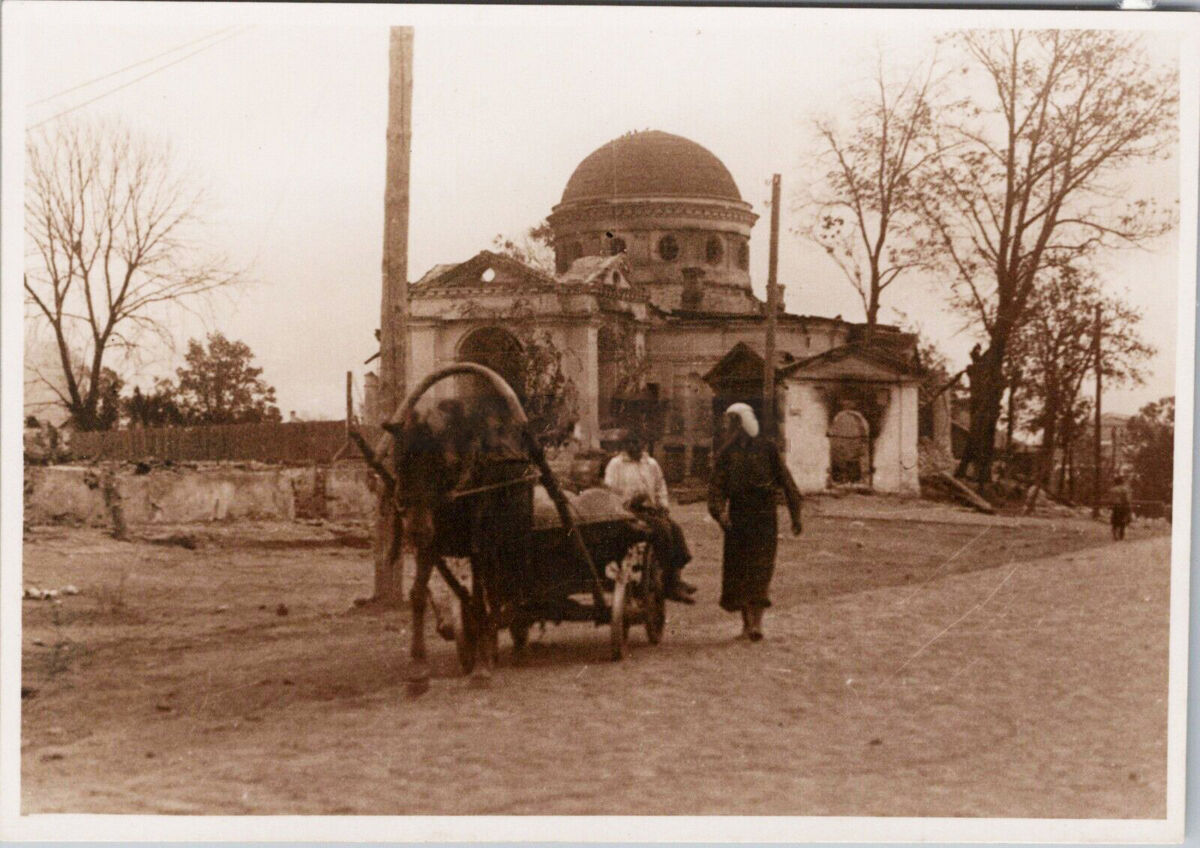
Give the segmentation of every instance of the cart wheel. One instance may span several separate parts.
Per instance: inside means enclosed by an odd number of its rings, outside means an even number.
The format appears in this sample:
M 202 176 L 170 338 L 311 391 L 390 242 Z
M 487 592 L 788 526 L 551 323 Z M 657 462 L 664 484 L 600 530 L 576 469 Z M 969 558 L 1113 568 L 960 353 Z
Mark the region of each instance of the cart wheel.
M 472 619 L 465 610 L 462 601 L 458 600 L 452 604 L 452 623 L 457 654 L 460 666 L 464 674 L 470 674 L 474 669 L 476 658 L 477 632 Z
M 621 661 L 626 654 L 629 624 L 627 613 L 627 592 L 628 584 L 626 576 L 618 576 L 614 583 L 611 606 L 610 633 L 611 659 L 615 661 Z
M 652 644 L 657 645 L 661 641 L 665 628 L 666 608 L 663 575 L 652 546 L 646 544 L 643 562 L 641 583 L 642 589 L 642 612 L 648 640 Z

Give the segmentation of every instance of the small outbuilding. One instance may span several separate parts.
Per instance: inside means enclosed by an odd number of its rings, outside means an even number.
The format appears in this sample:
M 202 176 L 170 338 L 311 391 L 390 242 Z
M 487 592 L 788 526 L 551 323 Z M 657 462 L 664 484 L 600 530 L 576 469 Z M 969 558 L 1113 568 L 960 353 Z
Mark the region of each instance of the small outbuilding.
M 889 493 L 918 494 L 918 428 L 919 385 L 923 374 L 920 364 L 894 352 L 886 345 L 864 342 L 841 345 L 814 356 L 796 360 L 783 353 L 777 365 L 777 425 L 785 460 L 801 491 L 814 492 L 841 485 Z M 763 358 L 747 344 L 738 344 L 704 376 L 713 391 L 715 409 L 738 400 L 751 403 L 761 415 Z

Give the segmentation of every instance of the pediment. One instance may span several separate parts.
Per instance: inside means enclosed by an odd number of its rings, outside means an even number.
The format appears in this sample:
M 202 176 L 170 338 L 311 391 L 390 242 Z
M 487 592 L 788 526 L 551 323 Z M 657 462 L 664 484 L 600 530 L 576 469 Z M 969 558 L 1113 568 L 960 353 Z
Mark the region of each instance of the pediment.
M 784 379 L 811 380 L 857 380 L 867 382 L 904 382 L 916 380 L 920 375 L 919 366 L 874 350 L 852 345 L 846 345 L 795 363 L 785 370 Z
M 485 250 L 468 260 L 456 265 L 437 265 L 414 285 L 420 289 L 461 288 L 487 289 L 492 288 L 519 288 L 555 286 L 554 278 L 542 271 L 508 256 Z

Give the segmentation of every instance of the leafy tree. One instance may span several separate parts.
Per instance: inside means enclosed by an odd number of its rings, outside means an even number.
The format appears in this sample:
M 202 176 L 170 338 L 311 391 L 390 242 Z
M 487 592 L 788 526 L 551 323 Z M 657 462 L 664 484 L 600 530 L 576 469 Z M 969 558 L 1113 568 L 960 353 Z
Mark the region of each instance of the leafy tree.
M 58 360 L 55 368 L 36 376 L 56 394 L 77 429 L 88 430 L 111 426 L 114 407 L 102 414 L 101 408 L 106 389 L 104 373 L 111 352 L 134 353 L 147 332 L 169 338 L 169 309 L 236 281 L 238 275 L 223 268 L 220 261 L 204 256 L 197 243 L 199 193 L 175 175 L 169 149 L 137 135 L 119 123 L 64 120 L 27 135 L 25 200 L 26 272 L 24 279 L 25 300 L 32 318 L 44 322 L 53 335 Z
M 171 381 L 159 379 L 152 391 L 144 393 L 136 385 L 131 396 L 122 399 L 123 412 L 130 426 L 143 428 L 177 426 L 185 423 L 185 417 L 177 396 L 177 389 Z
M 956 384 L 949 383 L 955 376 L 950 370 L 949 361 L 933 341 L 920 340 L 917 347 L 917 358 L 925 372 L 918 389 L 919 402 L 922 407 L 927 406 L 943 393 L 947 393 L 954 397 L 957 393 Z
M 96 414 L 90 429 L 101 430 L 108 430 L 116 428 L 120 423 L 121 407 L 120 393 L 124 385 L 124 380 L 112 369 L 106 367 L 101 369 L 98 385 L 98 402 Z
M 549 443 L 560 442 L 569 437 L 579 417 L 579 400 L 578 389 L 566 373 L 565 365 L 566 351 L 559 347 L 550 332 L 540 325 L 531 305 L 523 300 L 518 300 L 507 313 L 505 324 L 517 340 L 519 349 L 515 353 L 519 385 L 513 386 L 521 398 L 533 432 L 543 441 Z
M 1088 407 L 1080 395 L 1085 376 L 1095 373 L 1095 311 L 1100 308 L 1101 368 L 1107 386 L 1141 381 L 1140 365 L 1155 352 L 1136 331 L 1142 315 L 1115 297 L 1105 296 L 1092 274 L 1068 266 L 1046 276 L 1046 281 L 1032 293 L 1027 318 L 1011 341 L 1010 362 L 1020 369 L 1029 409 L 1028 426 L 1042 433 L 1037 479 L 1044 487 L 1050 480 L 1056 448 L 1069 446 L 1077 436 Z
M 518 388 L 533 433 L 546 443 L 560 442 L 569 437 L 579 416 L 579 395 L 574 383 L 564 372 L 564 352 L 558 347 L 549 331 L 530 325 L 522 325 L 516 333 L 521 349 L 518 356 L 523 385 Z
M 914 231 L 917 226 L 916 175 L 936 154 L 929 144 L 932 114 L 929 101 L 934 65 L 932 61 L 898 84 L 887 81 L 881 58 L 874 77 L 872 94 L 852 100 L 845 128 L 827 117 L 814 122 L 821 152 L 816 164 L 825 169 L 824 177 L 802 189 L 802 205 L 811 215 L 801 234 L 821 246 L 860 295 L 869 330 L 876 325 L 882 292 L 906 272 L 926 264 Z
M 958 474 L 965 477 L 970 470 L 981 483 L 989 480 L 1010 344 L 1026 317 L 1039 287 L 1058 271 L 1109 248 L 1144 244 L 1174 226 L 1174 209 L 1160 209 L 1152 198 L 1136 197 L 1120 179 L 1130 168 L 1171 154 L 1177 134 L 1177 72 L 1151 63 L 1139 34 L 1099 30 L 967 30 L 947 39 L 963 58 L 959 68 L 968 95 L 941 106 L 933 127 L 936 160 L 922 174 L 919 202 L 927 232 L 922 243 L 951 281 L 951 301 L 978 327 L 986 343 L 970 370 L 972 418 L 970 432 Z
M 498 234 L 493 238 L 493 246 L 497 252 L 511 257 L 523 263 L 551 275 L 555 272 L 555 257 L 552 230 L 546 220 L 530 228 L 521 236 L 515 239 Z
M 1128 455 L 1132 458 L 1134 492 L 1137 499 L 1171 502 L 1173 488 L 1174 458 L 1174 425 L 1175 397 L 1169 396 L 1144 406 L 1135 417 L 1128 422 L 1127 433 L 1130 440 Z
M 281 421 L 281 415 L 275 404 L 275 390 L 261 379 L 262 369 L 252 366 L 253 352 L 244 342 L 227 340 L 221 332 L 207 335 L 207 347 L 196 339 L 189 340 L 185 367 L 177 369 L 177 398 L 186 422 L 194 424 L 231 424 Z

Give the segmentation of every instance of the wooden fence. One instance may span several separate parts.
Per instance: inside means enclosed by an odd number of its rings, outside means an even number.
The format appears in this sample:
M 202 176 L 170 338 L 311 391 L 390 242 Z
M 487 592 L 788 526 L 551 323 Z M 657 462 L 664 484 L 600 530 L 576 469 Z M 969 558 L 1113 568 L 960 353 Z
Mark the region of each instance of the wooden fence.
M 129 461 L 156 460 L 187 461 L 253 461 L 282 464 L 329 463 L 341 450 L 341 458 L 357 458 L 361 455 L 353 445 L 344 450 L 346 430 L 344 421 L 318 421 L 137 429 L 72 433 L 69 444 L 71 455 L 78 458 Z M 367 427 L 367 440 L 373 443 L 379 432 Z

